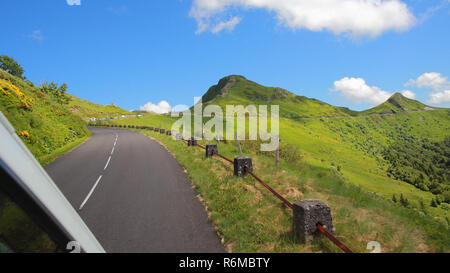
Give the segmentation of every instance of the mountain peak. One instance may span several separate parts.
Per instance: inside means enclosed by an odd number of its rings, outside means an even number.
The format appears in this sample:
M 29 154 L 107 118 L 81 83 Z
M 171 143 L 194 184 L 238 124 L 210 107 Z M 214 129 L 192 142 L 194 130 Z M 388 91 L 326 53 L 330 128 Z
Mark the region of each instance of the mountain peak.
M 291 118 L 331 117 L 338 116 L 351 116 L 377 114 L 389 114 L 413 112 L 434 109 L 418 101 L 406 97 L 400 93 L 395 93 L 383 103 L 377 106 L 367 110 L 359 112 L 350 110 L 347 108 L 333 106 L 321 101 L 294 94 L 282 88 L 264 86 L 250 80 L 240 75 L 231 75 L 221 78 L 216 85 L 211 86 L 202 98 L 202 102 L 206 104 L 212 103 L 223 106 L 230 104 L 239 105 L 248 105 L 252 104 L 261 105 L 279 105 L 281 116 Z
M 402 94 L 398 92 L 395 93 L 387 100 L 390 101 L 388 100 L 393 100 L 399 102 L 401 102 L 407 100 L 413 100 L 406 97 Z
M 390 98 L 407 98 L 405 96 L 398 92 L 397 92 L 393 94 Z
M 217 84 L 210 87 L 201 99 L 204 104 L 214 104 L 223 107 L 227 105 L 279 105 L 280 113 L 281 117 L 296 118 L 307 118 L 323 116 L 347 116 L 354 113 L 348 109 L 333 106 L 318 100 L 309 98 L 295 94 L 283 88 L 266 86 L 262 85 L 247 79 L 243 76 L 239 75 L 229 75 L 219 80 Z
M 415 101 L 404 96 L 400 93 L 397 92 L 391 96 L 386 102 L 387 103 L 391 104 L 398 108 L 402 110 L 408 110 L 407 105 L 408 107 L 409 102 L 411 102 Z
M 218 96 L 225 97 L 228 93 L 231 87 L 232 87 L 239 81 L 243 81 L 241 80 L 247 81 L 247 80 L 244 76 L 238 75 L 229 75 L 219 80 L 218 84 L 212 86 L 205 94 L 202 98 L 202 102 L 204 103 L 208 102 L 212 100 Z
M 370 113 L 374 114 L 376 113 L 380 114 L 391 113 L 407 112 L 423 110 L 427 108 L 427 105 L 413 99 L 408 98 L 401 94 L 397 92 L 392 95 L 387 101 L 375 107 L 362 112 L 365 113 Z

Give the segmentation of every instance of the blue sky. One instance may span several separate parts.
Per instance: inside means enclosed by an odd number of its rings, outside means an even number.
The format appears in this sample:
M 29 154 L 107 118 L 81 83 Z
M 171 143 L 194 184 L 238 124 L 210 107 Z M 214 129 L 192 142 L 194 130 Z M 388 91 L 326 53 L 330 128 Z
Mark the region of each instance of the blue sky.
M 68 84 L 70 93 L 100 104 L 116 104 L 128 110 L 137 109 L 149 102 L 156 104 L 164 99 L 171 105 L 183 104 L 192 105 L 194 96 L 200 96 L 221 78 L 231 74 L 239 74 L 262 85 L 282 87 L 296 94 L 316 98 L 332 104 L 360 110 L 373 106 L 395 92 L 402 92 L 428 104 L 444 107 L 450 107 L 450 0 L 383 1 L 367 0 L 365 5 L 352 0 L 345 6 L 337 0 L 327 0 L 326 7 L 303 0 L 264 0 L 259 2 L 250 0 L 162 0 L 158 1 L 138 0 L 77 0 L 2 1 L 2 21 L 7 23 L 1 28 L 0 53 L 13 57 L 25 68 L 27 78 L 38 84 L 45 80 Z

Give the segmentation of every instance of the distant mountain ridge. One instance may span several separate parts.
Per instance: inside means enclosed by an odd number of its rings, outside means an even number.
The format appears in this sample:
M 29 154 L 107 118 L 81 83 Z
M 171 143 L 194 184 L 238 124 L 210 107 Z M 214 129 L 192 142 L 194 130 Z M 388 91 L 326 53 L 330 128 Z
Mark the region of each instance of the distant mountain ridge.
M 240 75 L 230 75 L 219 80 L 217 84 L 210 87 L 206 93 L 202 96 L 202 101 L 205 105 L 212 104 L 217 104 L 221 106 L 228 104 L 240 104 L 244 105 L 255 104 L 276 104 L 280 105 L 280 115 L 289 118 L 335 117 L 358 116 L 374 114 L 392 114 L 404 112 L 433 110 L 437 108 L 428 106 L 418 101 L 407 98 L 400 93 L 396 93 L 389 98 L 386 102 L 372 108 L 362 111 L 356 111 L 343 107 L 334 106 L 316 99 L 297 95 L 284 89 L 277 87 L 267 87 L 251 81 Z
M 424 104 L 416 100 L 408 98 L 399 93 L 396 93 L 390 97 L 387 101 L 377 106 L 367 110 L 361 112 L 361 114 L 388 114 L 393 113 L 393 114 L 402 112 L 425 111 L 437 109 L 436 107 L 431 107 Z
M 69 94 L 70 100 L 68 106 L 70 111 L 75 114 L 81 117 L 84 121 L 88 121 L 92 118 L 106 118 L 115 117 L 123 115 L 130 115 L 130 112 L 119 107 L 113 104 L 109 105 L 104 105 L 96 104 L 84 99 L 79 98 L 73 95 Z

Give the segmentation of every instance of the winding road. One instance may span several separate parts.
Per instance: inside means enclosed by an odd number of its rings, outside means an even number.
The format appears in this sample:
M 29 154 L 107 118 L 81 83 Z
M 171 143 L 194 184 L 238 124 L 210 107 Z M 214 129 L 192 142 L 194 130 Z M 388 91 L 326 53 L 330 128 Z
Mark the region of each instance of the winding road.
M 103 246 L 107 252 L 169 252 L 173 253 L 218 252 L 225 252 L 204 208 L 183 169 L 167 150 L 158 143 L 143 135 L 132 131 L 97 128 L 90 128 L 93 135 L 88 141 L 45 167 L 45 169 Z

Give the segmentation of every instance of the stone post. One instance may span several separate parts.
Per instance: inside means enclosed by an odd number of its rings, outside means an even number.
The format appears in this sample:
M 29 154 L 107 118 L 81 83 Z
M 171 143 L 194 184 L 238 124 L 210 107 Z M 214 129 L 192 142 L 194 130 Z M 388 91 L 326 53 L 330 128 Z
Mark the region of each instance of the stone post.
M 323 202 L 319 200 L 302 200 L 294 203 L 293 214 L 293 229 L 295 234 L 299 237 L 302 242 L 307 243 L 311 241 L 314 237 L 320 233 L 316 226 L 319 223 L 328 231 L 333 234 L 334 230 L 331 214 L 331 210 L 329 206 Z

